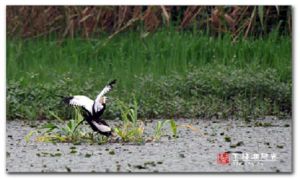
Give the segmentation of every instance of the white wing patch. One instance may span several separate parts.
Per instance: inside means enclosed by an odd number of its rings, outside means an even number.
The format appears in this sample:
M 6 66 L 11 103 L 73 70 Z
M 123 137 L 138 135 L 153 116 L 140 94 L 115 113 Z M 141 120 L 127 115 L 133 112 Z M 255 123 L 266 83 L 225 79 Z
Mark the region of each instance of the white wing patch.
M 99 131 L 104 132 L 110 132 L 111 130 L 111 128 L 107 126 L 102 124 L 98 124 L 96 121 L 92 121 L 92 123 L 96 126 Z
M 102 103 L 100 102 L 103 101 L 105 103 L 106 98 L 104 96 L 105 94 L 109 92 L 112 88 L 112 86 L 110 85 L 106 85 L 103 90 L 99 93 L 95 100 L 95 104 L 94 107 L 95 112 L 96 112 L 100 111 L 103 107 Z M 101 100 L 102 97 L 105 98 L 104 100 Z
M 98 102 L 102 96 L 103 96 L 111 90 L 113 88 L 109 85 L 105 86 L 103 90 L 97 95 L 99 96 L 97 96 L 95 101 L 97 101 Z
M 74 97 L 70 100 L 69 104 L 72 105 L 84 107 L 87 110 L 92 114 L 92 108 L 94 101 L 89 98 L 85 96 L 79 95 L 75 95 L 77 96 L 72 96 Z

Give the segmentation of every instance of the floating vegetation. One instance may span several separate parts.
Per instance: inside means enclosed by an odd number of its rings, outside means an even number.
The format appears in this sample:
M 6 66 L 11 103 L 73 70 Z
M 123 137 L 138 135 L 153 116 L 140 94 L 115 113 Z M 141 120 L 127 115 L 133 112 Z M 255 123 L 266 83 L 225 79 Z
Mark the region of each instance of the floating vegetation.
M 115 155 L 115 151 L 114 150 L 110 150 L 109 153 L 111 155 Z
M 50 154 L 51 157 L 58 157 L 62 156 L 62 153 L 53 153 L 55 154 Z
M 281 149 L 285 147 L 282 145 L 276 145 L 278 146 L 276 147 Z
M 86 153 L 85 156 L 85 158 L 89 158 L 93 155 L 92 154 Z
M 234 148 L 244 145 L 244 142 L 242 141 L 237 142 L 236 144 L 232 144 L 231 143 L 230 148 Z
M 231 138 L 229 136 L 225 136 L 224 138 L 225 142 L 231 142 Z
M 144 166 L 150 166 L 155 167 L 156 165 L 154 161 L 146 161 L 144 164 Z
M 48 156 L 53 157 L 61 157 L 62 155 L 62 153 L 58 152 L 54 153 L 46 152 L 42 152 L 40 153 L 36 153 L 36 156 L 41 157 L 50 157 Z
M 71 149 L 70 154 L 74 154 L 78 152 L 76 150 L 72 150 Z
M 272 125 L 272 123 L 270 122 L 255 122 L 254 126 L 255 124 L 255 127 L 271 127 Z

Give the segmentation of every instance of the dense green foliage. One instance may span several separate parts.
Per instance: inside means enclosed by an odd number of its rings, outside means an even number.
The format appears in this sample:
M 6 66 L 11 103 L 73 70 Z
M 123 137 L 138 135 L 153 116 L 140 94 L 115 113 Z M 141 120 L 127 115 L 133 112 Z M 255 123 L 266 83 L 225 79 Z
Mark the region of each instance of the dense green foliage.
M 7 39 L 7 115 L 8 119 L 23 118 L 27 119 L 52 118 L 49 111 L 54 112 L 64 117 L 70 117 L 70 109 L 61 104 L 60 98 L 54 95 L 67 95 L 85 94 L 93 99 L 106 83 L 112 79 L 118 79 L 117 85 L 113 92 L 109 94 L 109 102 L 108 109 L 105 114 L 106 118 L 120 117 L 116 104 L 116 99 L 130 101 L 134 93 L 139 103 L 139 118 L 202 117 L 226 117 L 233 116 L 247 118 L 269 115 L 291 115 L 292 77 L 292 46 L 290 37 L 273 33 L 263 38 L 243 40 L 232 43 L 230 37 L 213 38 L 201 33 L 169 31 L 163 30 L 152 34 L 139 34 L 135 32 L 126 32 L 107 41 L 105 37 L 93 40 L 73 39 L 67 39 L 63 41 L 42 38 L 27 40 Z

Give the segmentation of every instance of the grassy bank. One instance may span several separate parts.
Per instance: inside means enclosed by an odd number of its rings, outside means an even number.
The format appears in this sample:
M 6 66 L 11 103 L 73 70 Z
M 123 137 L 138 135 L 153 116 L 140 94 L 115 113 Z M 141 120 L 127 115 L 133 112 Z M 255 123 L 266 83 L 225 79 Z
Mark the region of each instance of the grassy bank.
M 105 117 L 113 118 L 119 115 L 115 107 L 114 99 L 118 98 L 124 101 L 130 101 L 134 93 L 140 104 L 139 112 L 141 118 L 179 117 L 206 117 L 217 116 L 222 117 L 235 116 L 248 118 L 269 115 L 291 115 L 292 69 L 291 38 L 284 36 L 278 36 L 275 32 L 264 38 L 242 40 L 232 44 L 230 37 L 210 37 L 200 33 L 163 31 L 148 35 L 131 32 L 122 33 L 107 42 L 105 36 L 95 40 L 73 39 L 67 39 L 62 42 L 58 42 L 52 38 L 42 38 L 27 40 L 7 39 L 7 115 L 9 119 L 20 118 L 28 119 L 51 118 L 49 111 L 68 117 L 70 113 L 68 109 L 61 104 L 59 98 L 53 94 L 63 95 L 86 94 L 93 98 L 110 79 L 118 79 L 118 85 L 112 94 L 111 103 Z

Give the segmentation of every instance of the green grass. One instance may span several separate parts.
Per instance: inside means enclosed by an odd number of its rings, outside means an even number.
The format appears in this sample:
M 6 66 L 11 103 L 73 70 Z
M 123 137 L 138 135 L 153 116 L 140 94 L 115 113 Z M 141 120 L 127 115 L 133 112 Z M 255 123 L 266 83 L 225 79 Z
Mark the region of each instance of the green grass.
M 107 118 L 113 118 L 119 115 L 114 99 L 121 99 L 127 102 L 134 93 L 140 104 L 139 112 L 141 118 L 200 117 L 206 117 L 217 116 L 221 117 L 236 116 L 241 117 L 290 114 L 291 110 L 292 70 L 292 49 L 291 36 L 279 36 L 275 33 L 260 38 L 241 40 L 233 44 L 229 36 L 219 37 L 211 37 L 201 33 L 182 32 L 162 30 L 144 37 L 140 33 L 128 31 L 117 36 L 105 44 L 106 36 L 98 39 L 66 39 L 60 42 L 52 38 L 43 38 L 22 40 L 18 39 L 7 39 L 7 95 L 8 119 L 20 118 L 33 119 L 46 117 L 52 118 L 48 111 L 57 113 L 64 117 L 70 116 L 70 111 L 61 106 L 57 97 L 52 94 L 63 95 L 88 94 L 92 99 L 110 79 L 118 79 L 117 88 L 109 95 L 112 96 L 108 110 L 105 114 Z

